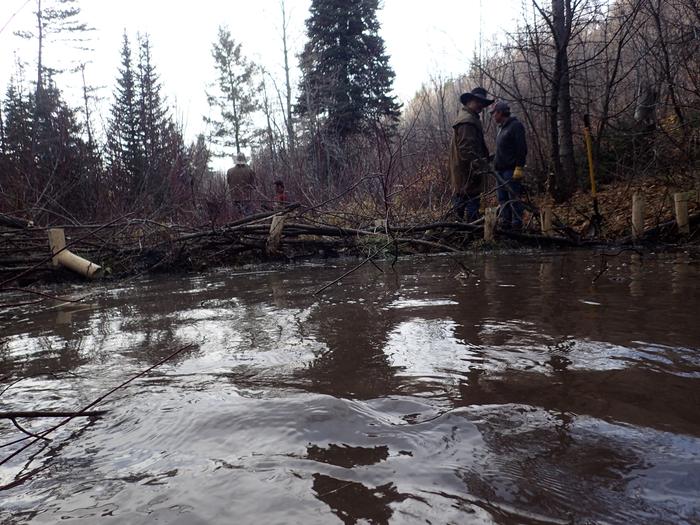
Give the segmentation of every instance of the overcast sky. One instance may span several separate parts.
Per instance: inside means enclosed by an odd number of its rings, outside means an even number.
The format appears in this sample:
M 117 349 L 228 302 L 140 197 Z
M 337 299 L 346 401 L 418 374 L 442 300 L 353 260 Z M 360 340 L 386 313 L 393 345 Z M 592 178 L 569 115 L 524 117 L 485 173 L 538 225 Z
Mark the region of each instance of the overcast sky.
M 201 118 L 209 112 L 204 92 L 206 85 L 215 78 L 211 49 L 219 25 L 229 25 L 234 38 L 242 43 L 244 53 L 267 69 L 283 85 L 280 0 L 81 0 L 82 20 L 96 29 L 91 45 L 95 50 L 85 56 L 59 45 L 47 48 L 46 64 L 68 63 L 76 59 L 89 61 L 86 69 L 87 83 L 104 87 L 99 93 L 105 100 L 99 111 L 106 118 L 119 63 L 122 34 L 125 29 L 134 40 L 137 32 L 149 33 L 151 39 L 154 59 L 169 103 L 177 108 L 177 117 L 184 125 L 187 138 L 192 138 L 205 129 Z M 483 11 L 480 15 L 481 0 L 384 0 L 379 16 L 390 62 L 396 73 L 395 92 L 403 102 L 408 100 L 432 74 L 458 75 L 466 71 L 478 43 L 481 25 L 485 39 L 499 33 L 518 13 L 519 0 L 483 0 Z M 0 0 L 0 28 L 10 21 L 0 35 L 0 89 L 3 96 L 17 57 L 27 64 L 27 78 L 34 78 L 36 43 L 30 45 L 14 35 L 14 31 L 33 28 L 37 0 Z M 311 0 L 286 0 L 290 29 L 291 52 L 297 55 L 305 45 L 304 26 Z M 73 102 L 80 85 L 79 76 L 63 75 L 56 80 Z M 296 68 L 298 61 L 294 56 L 291 63 Z

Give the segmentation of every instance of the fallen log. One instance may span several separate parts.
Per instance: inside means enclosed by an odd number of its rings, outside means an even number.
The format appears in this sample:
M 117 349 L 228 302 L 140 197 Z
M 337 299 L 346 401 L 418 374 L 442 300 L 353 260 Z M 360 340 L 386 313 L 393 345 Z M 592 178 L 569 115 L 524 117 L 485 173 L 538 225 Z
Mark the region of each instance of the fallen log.
M 497 234 L 515 240 L 523 242 L 535 243 L 547 245 L 557 245 L 569 247 L 578 247 L 583 245 L 569 238 L 550 235 L 539 235 L 514 231 L 510 230 L 496 229 Z
M 673 227 L 678 224 L 675 218 L 659 224 L 643 232 L 638 239 L 637 239 L 632 235 L 627 236 L 616 242 L 622 245 L 634 243 L 635 240 L 641 240 L 659 234 L 665 229 Z M 700 223 L 700 213 L 696 213 L 688 216 L 688 226 L 694 226 Z
M 0 212 L 0 225 L 5 226 L 11 228 L 20 229 L 24 229 L 33 226 L 32 221 L 29 221 L 4 214 Z
M 209 237 L 215 236 L 231 232 L 251 223 L 269 218 L 279 214 L 285 214 L 298 208 L 301 204 L 293 204 L 282 210 L 270 211 L 249 216 L 227 224 L 223 226 L 218 230 L 214 230 L 194 233 L 178 237 L 174 239 L 156 244 L 153 248 L 155 248 L 175 242 L 179 243 Z

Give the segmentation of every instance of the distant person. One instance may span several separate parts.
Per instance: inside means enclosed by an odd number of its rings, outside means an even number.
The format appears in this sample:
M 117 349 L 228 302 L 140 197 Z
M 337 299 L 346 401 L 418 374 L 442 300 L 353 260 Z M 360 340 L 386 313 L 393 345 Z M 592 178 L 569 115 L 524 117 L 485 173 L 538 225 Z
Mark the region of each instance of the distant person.
M 283 181 L 281 180 L 276 180 L 274 183 L 275 188 L 274 201 L 274 205 L 275 209 L 280 209 L 285 208 L 288 204 L 288 198 Z
M 494 168 L 499 176 L 498 200 L 501 208 L 499 218 L 500 225 L 504 228 L 522 229 L 524 205 L 521 199 L 523 191 L 522 183 L 523 171 L 526 162 L 527 152 L 527 146 L 525 129 L 523 125 L 511 112 L 509 105 L 503 101 L 498 101 L 490 112 L 498 126 L 496 141 L 496 150 L 494 160 Z M 507 186 L 501 186 L 504 182 Z
M 488 98 L 486 90 L 480 87 L 476 87 L 470 92 L 463 93 L 460 97 L 461 107 L 453 126 L 453 135 L 450 148 L 449 165 L 453 196 L 452 200 L 454 212 L 461 221 L 465 218 L 465 211 L 468 223 L 479 219 L 480 195 L 483 190 L 484 175 L 489 171 L 488 159 L 489 153 L 484 138 L 482 123 L 479 114 L 494 101 Z
M 243 215 L 249 215 L 254 211 L 253 200 L 256 176 L 254 170 L 248 166 L 246 158 L 244 154 L 239 152 L 235 157 L 235 165 L 227 171 L 226 177 L 232 202 Z

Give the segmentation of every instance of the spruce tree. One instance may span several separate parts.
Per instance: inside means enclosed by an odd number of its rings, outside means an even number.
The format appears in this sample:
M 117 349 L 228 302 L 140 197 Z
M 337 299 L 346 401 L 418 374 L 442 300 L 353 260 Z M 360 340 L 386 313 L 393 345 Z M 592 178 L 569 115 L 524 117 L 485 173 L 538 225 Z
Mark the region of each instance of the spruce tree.
M 89 159 L 87 146 L 81 137 L 82 133 L 75 110 L 68 106 L 51 76 L 47 74 L 42 92 L 42 100 L 39 108 L 35 108 L 35 97 L 13 80 L 8 88 L 4 103 L 5 133 L 2 150 L 2 186 L 14 206 L 25 210 L 37 219 L 48 212 L 64 218 L 67 213 L 75 216 L 85 216 L 87 200 L 84 193 L 87 187 Z
M 78 5 L 78 0 L 36 0 L 36 26 L 30 30 L 24 31 L 18 31 L 14 34 L 26 39 L 37 39 L 37 67 L 35 93 L 35 110 L 40 112 L 42 103 L 41 99 L 46 77 L 62 70 L 55 68 L 47 67 L 45 59 L 45 49 L 48 43 L 61 43 L 74 48 L 71 55 L 75 56 L 75 50 L 86 51 L 85 42 L 89 38 L 87 34 L 93 30 L 80 20 L 81 9 Z
M 217 82 L 206 92 L 210 107 L 216 111 L 217 115 L 211 118 L 205 118 L 205 122 L 211 126 L 211 140 L 218 147 L 213 153 L 218 156 L 224 156 L 234 149 L 236 153 L 240 153 L 242 148 L 248 145 L 250 139 L 251 117 L 258 107 L 255 94 L 256 89 L 255 78 L 256 69 L 242 53 L 241 45 L 232 38 L 230 30 L 220 26 L 217 39 L 212 49 L 217 75 Z
M 125 193 L 133 197 L 144 189 L 145 180 L 143 175 L 144 155 L 141 139 L 141 129 L 139 119 L 140 110 L 138 97 L 136 77 L 133 66 L 130 43 L 127 34 L 124 32 L 121 54 L 121 63 L 115 91 L 109 126 L 109 157 L 112 174 L 116 177 L 115 184 Z
M 8 86 L 4 103 L 4 130 L 3 151 L 14 163 L 24 158 L 23 162 L 28 162 L 31 157 L 31 140 L 32 118 L 34 111 L 34 106 L 30 95 L 21 88 L 13 79 Z
M 78 210 L 81 206 L 81 197 L 75 190 L 82 190 L 81 185 L 84 181 L 84 161 L 83 154 L 85 150 L 81 127 L 78 122 L 77 112 L 66 103 L 61 92 L 50 75 L 46 78 L 41 106 L 39 110 L 38 128 L 35 132 L 37 139 L 35 150 L 35 160 L 40 183 L 38 189 L 45 192 L 48 203 L 55 203 L 69 210 Z
M 4 150 L 5 140 L 5 130 L 3 113 L 2 102 L 0 102 L 0 153 L 1 155 Z
M 370 124 L 383 123 L 394 126 L 400 113 L 400 106 L 391 94 L 394 74 L 385 51 L 384 42 L 379 33 L 380 26 L 377 18 L 378 0 L 358 0 L 351 2 L 343 0 L 312 0 L 309 18 L 306 22 L 308 40 L 300 58 L 302 78 L 296 111 L 301 114 L 320 118 L 326 132 L 341 138 L 366 130 Z
M 4 194 L 9 197 L 11 206 L 19 208 L 23 207 L 25 203 L 25 197 L 21 189 L 25 186 L 24 182 L 34 172 L 32 150 L 32 133 L 34 114 L 34 99 L 32 95 L 24 90 L 20 84 L 13 78 L 8 86 L 4 101 L 4 130 L 2 148 L 2 168 L 0 172 L 0 185 Z
M 157 200 L 161 201 L 165 175 L 168 170 L 165 149 L 166 130 L 169 122 L 168 115 L 161 94 L 161 86 L 157 72 L 152 62 L 150 39 L 147 35 L 138 35 L 138 41 L 139 53 L 137 90 L 139 131 L 143 152 L 143 165 L 144 175 L 149 192 L 154 196 L 158 192 Z

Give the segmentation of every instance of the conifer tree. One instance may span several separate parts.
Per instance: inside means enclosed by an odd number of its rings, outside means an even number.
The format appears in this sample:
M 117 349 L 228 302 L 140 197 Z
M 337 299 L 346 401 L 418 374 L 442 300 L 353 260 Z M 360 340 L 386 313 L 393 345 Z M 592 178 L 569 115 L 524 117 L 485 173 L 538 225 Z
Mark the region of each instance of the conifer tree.
M 4 129 L 1 155 L 0 184 L 5 194 L 11 197 L 13 207 L 18 207 L 24 204 L 24 198 L 19 192 L 25 180 L 33 173 L 32 150 L 32 126 L 34 111 L 34 99 L 28 92 L 24 91 L 21 85 L 13 78 L 8 86 L 3 104 L 4 114 Z
M 94 29 L 79 21 L 81 11 L 77 0 L 36 0 L 36 26 L 30 30 L 16 31 L 17 36 L 27 39 L 36 39 L 37 45 L 37 65 L 35 93 L 35 107 L 38 112 L 41 104 L 41 97 L 46 75 L 51 75 L 59 70 L 56 66 L 48 67 L 45 62 L 45 49 L 47 44 L 60 40 L 74 48 L 85 50 L 84 42 L 89 38 L 85 35 Z
M 167 112 L 161 94 L 161 86 L 158 74 L 152 61 L 150 40 L 148 35 L 138 35 L 139 54 L 137 91 L 138 97 L 138 114 L 140 139 L 143 150 L 143 168 L 147 186 L 151 193 L 162 193 L 167 167 L 167 159 L 165 155 L 165 143 L 169 120 Z
M 242 52 L 241 45 L 233 39 L 230 30 L 223 26 L 219 28 L 218 37 L 212 49 L 218 80 L 207 92 L 208 101 L 211 108 L 216 111 L 217 116 L 204 119 L 211 127 L 211 140 L 218 148 L 213 153 L 219 156 L 224 156 L 234 150 L 239 154 L 243 147 L 247 146 L 250 139 L 251 118 L 258 106 L 255 94 L 255 66 L 248 61 Z
M 0 100 L 0 153 L 2 153 L 4 149 L 5 139 L 5 130 L 3 112 L 2 103 Z
M 381 122 L 395 124 L 399 116 L 400 106 L 391 94 L 393 80 L 395 75 L 389 63 L 382 38 L 379 34 L 379 23 L 377 18 L 378 0 L 357 0 L 349 3 L 344 0 L 312 0 L 309 18 L 306 22 L 308 40 L 300 58 L 302 78 L 296 111 L 301 114 L 320 118 L 325 131 L 340 138 L 356 133 L 365 131 L 369 124 Z
M 84 176 L 84 143 L 81 137 L 82 130 L 79 124 L 76 111 L 67 104 L 51 76 L 47 76 L 41 106 L 38 112 L 39 117 L 35 134 L 37 138 L 35 149 L 35 160 L 40 184 L 37 189 L 47 194 L 47 202 L 55 202 L 69 209 L 78 209 L 80 197 L 72 190 L 80 189 Z
M 5 135 L 2 146 L 2 156 L 3 188 L 10 197 L 14 206 L 33 214 L 35 219 L 46 213 L 58 213 L 63 217 L 67 213 L 84 215 L 87 210 L 84 192 L 88 186 L 88 167 L 90 163 L 87 146 L 81 137 L 82 131 L 77 119 L 76 111 L 67 105 L 51 76 L 47 75 L 42 92 L 40 107 L 35 107 L 35 97 L 13 80 L 8 88 L 4 103 L 5 113 Z
M 121 64 L 114 94 L 115 99 L 112 106 L 109 127 L 109 147 L 110 165 L 112 173 L 116 178 L 114 183 L 127 193 L 134 196 L 143 190 L 145 181 L 143 175 L 144 154 L 141 139 L 141 130 L 139 119 L 140 112 L 136 78 L 133 66 L 130 43 L 127 34 L 124 32 L 121 54 Z

